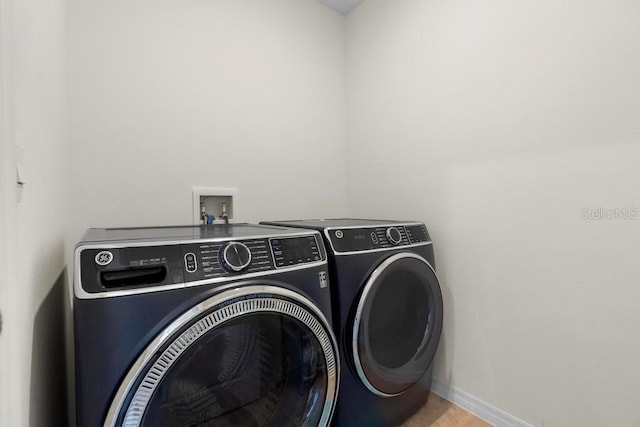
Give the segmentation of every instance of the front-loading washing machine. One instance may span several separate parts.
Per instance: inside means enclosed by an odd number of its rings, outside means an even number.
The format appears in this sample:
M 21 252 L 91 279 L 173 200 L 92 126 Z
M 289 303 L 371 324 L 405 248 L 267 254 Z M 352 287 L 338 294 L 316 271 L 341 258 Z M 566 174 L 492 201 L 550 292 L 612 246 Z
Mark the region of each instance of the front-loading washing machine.
M 201 226 L 104 229 L 90 229 L 75 249 L 74 294 L 74 315 L 77 425 L 86 427 L 141 426 L 327 426 L 331 420 L 338 391 L 339 365 L 337 345 L 332 331 L 330 293 L 326 254 L 321 236 L 315 231 L 243 224 Z
M 443 318 L 443 302 L 440 286 L 435 273 L 433 245 L 424 223 L 353 219 L 329 219 L 323 220 L 277 221 L 264 223 L 317 230 L 321 232 L 327 245 L 334 312 L 334 327 L 340 348 L 340 356 L 343 368 L 340 375 L 341 389 L 336 411 L 335 424 L 339 426 L 396 426 L 416 412 L 427 400 L 431 384 L 432 364 L 441 335 Z

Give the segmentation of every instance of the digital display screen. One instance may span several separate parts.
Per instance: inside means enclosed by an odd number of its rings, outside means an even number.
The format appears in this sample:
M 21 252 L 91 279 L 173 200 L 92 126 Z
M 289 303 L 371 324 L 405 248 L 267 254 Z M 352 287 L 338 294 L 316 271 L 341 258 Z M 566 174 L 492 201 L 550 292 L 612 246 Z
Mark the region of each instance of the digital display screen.
M 426 228 L 421 225 L 419 226 L 407 226 L 406 229 L 410 242 L 413 243 L 425 242 L 429 240 L 429 237 L 426 232 Z
M 271 240 L 271 245 L 277 267 L 292 265 L 308 262 L 319 261 L 321 258 L 316 242 L 315 237 L 311 236 L 306 236 L 308 237 L 275 239 Z
M 312 247 L 306 239 L 282 239 L 282 245 L 283 251 L 288 258 L 299 259 L 303 259 L 310 258 L 313 254 Z

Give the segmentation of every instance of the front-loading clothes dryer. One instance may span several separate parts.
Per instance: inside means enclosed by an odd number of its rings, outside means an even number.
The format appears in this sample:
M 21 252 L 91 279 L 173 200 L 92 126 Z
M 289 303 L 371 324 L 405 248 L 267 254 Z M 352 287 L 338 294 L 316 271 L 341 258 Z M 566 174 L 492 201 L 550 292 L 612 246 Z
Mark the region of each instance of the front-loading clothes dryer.
M 334 326 L 340 347 L 340 355 L 343 367 L 340 377 L 340 392 L 334 422 L 339 426 L 398 426 L 426 402 L 431 385 L 432 365 L 441 334 L 443 318 L 443 302 L 440 286 L 435 273 L 433 246 L 426 227 L 423 223 L 351 219 L 279 221 L 264 223 L 306 228 L 321 231 L 327 245 L 334 310 Z
M 330 290 L 328 281 L 326 254 L 321 236 L 314 231 L 242 224 L 227 225 L 89 230 L 75 249 L 74 313 L 77 425 L 85 427 L 142 426 L 327 426 L 331 420 L 338 391 L 339 363 L 337 345 L 332 332 Z

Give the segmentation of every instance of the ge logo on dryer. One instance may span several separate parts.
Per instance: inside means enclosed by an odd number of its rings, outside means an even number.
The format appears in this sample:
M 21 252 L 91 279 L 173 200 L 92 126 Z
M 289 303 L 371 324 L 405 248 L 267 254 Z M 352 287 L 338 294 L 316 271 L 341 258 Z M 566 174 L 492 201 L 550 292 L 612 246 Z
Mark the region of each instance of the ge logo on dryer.
M 96 255 L 95 260 L 96 264 L 100 265 L 101 266 L 105 266 L 112 262 L 113 258 L 113 254 L 111 252 L 107 251 L 101 251 Z

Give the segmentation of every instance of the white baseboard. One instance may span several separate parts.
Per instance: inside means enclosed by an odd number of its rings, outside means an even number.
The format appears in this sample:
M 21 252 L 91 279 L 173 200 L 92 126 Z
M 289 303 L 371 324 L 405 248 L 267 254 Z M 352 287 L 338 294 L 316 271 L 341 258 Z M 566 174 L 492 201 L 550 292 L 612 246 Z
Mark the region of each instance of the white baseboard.
M 492 405 L 487 403 L 468 393 L 455 387 L 452 387 L 433 379 L 431 387 L 431 391 L 449 401 L 489 423 L 497 427 L 533 427 L 532 425 L 515 417 L 512 415 Z

